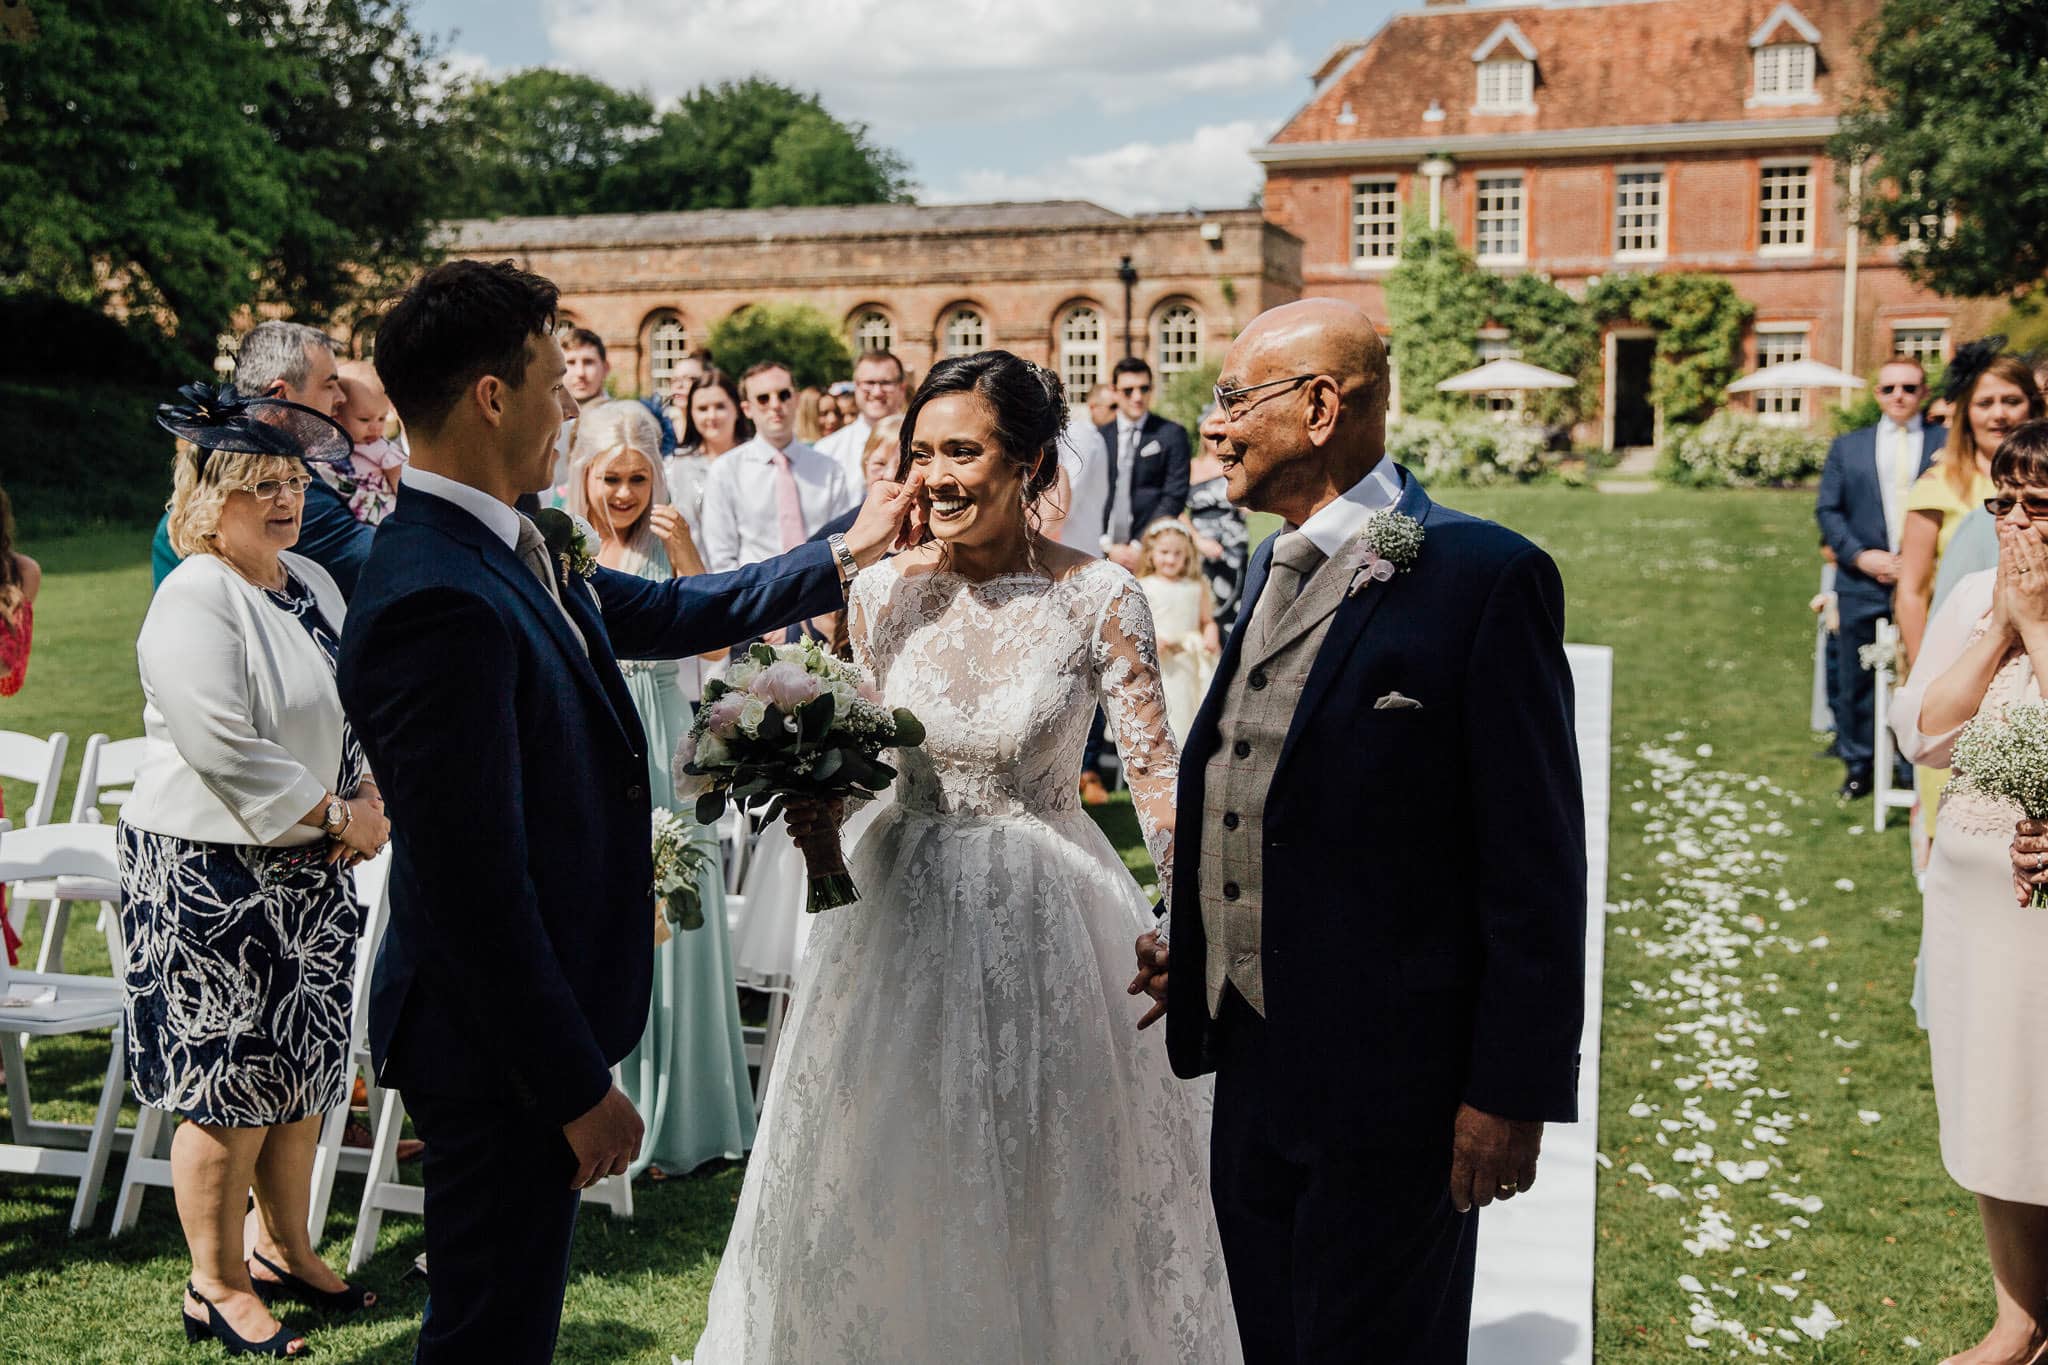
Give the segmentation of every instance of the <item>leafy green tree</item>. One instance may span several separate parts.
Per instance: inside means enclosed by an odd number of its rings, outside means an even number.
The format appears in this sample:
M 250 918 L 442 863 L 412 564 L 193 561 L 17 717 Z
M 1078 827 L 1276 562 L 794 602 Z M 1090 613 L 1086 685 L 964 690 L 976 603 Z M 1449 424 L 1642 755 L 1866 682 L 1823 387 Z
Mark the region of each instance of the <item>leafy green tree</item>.
M 2034 0 L 1889 0 L 1863 37 L 1864 83 L 1831 149 L 1839 167 L 1866 166 L 1859 218 L 1869 232 L 1895 240 L 1920 239 L 1906 259 L 1920 280 L 1945 293 L 1969 296 L 2003 295 L 2033 287 L 2048 273 L 2048 57 L 2048 8 Z
M 717 366 L 736 377 L 758 362 L 772 360 L 788 364 L 798 386 L 822 386 L 850 376 L 854 359 L 838 327 L 819 311 L 799 303 L 744 306 L 712 326 L 705 344 Z
M 1524 361 L 1579 380 L 1577 389 L 1539 390 L 1525 395 L 1525 410 L 1545 424 L 1572 424 L 1594 405 L 1593 376 L 1600 356 L 1599 328 L 1584 305 L 1542 274 L 1523 274 L 1495 279 L 1490 308 L 1495 323 L 1509 332 L 1510 340 Z
M 272 301 L 316 322 L 378 293 L 423 257 L 439 205 L 442 129 L 422 100 L 439 67 L 430 44 L 410 29 L 400 0 L 154 0 L 145 6 L 106 0 L 37 7 L 38 31 L 28 43 L 0 45 L 0 285 L 114 313 L 167 337 L 190 361 L 211 362 L 216 338 L 248 305 Z
M 658 119 L 651 136 L 638 143 L 605 180 L 604 198 L 610 211 L 633 211 L 758 207 L 794 204 L 846 204 L 909 201 L 908 165 L 893 152 L 872 144 L 863 125 L 835 121 L 815 96 L 760 77 L 694 89 Z
M 1403 413 L 1449 419 L 1468 412 L 1470 399 L 1438 393 L 1438 382 L 1478 365 L 1477 336 L 1489 319 L 1492 281 L 1448 230 L 1432 229 L 1416 214 L 1405 225 L 1400 262 L 1387 276 L 1385 291 L 1392 332 L 1392 356 L 1399 373 Z
M 615 211 L 610 179 L 638 146 L 654 135 L 654 107 L 648 96 L 620 90 L 589 76 L 539 66 L 473 86 L 451 101 L 449 118 L 461 131 L 465 150 L 458 213 L 471 216 L 575 214 Z

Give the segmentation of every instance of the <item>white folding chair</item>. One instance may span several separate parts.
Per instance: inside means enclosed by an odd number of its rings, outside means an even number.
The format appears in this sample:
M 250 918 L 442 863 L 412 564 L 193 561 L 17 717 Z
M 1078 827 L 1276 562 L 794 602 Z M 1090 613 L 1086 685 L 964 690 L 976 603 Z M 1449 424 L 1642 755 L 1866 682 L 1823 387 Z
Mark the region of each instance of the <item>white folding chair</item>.
M 152 750 L 154 741 L 142 736 L 113 740 L 101 732 L 87 738 L 74 798 L 72 821 L 84 821 L 88 813 L 103 805 L 122 805 L 130 798 L 140 765 Z
M 371 1110 L 376 1109 L 375 1076 L 367 1039 L 367 1009 L 375 956 L 387 918 L 387 889 L 392 856 L 387 854 L 354 868 L 355 887 L 364 915 L 352 985 L 351 1046 L 340 1104 L 325 1117 L 313 1167 L 308 1220 L 309 1236 L 316 1247 L 322 1242 L 336 1174 L 343 1168 L 367 1174 L 371 1163 L 371 1153 L 343 1146 L 355 1079 L 360 1073 L 369 1085 Z
M 0 962 L 0 1062 L 6 1069 L 11 1142 L 0 1146 L 0 1171 L 78 1179 L 79 1186 L 70 1223 L 74 1234 L 91 1218 L 112 1151 L 131 1135 L 117 1127 L 125 1080 L 125 1039 L 120 973 L 125 965 L 116 920 L 114 978 L 17 971 Z M 54 1036 L 110 1029 L 110 1054 L 93 1123 L 86 1125 L 35 1120 L 28 1072 L 21 1045 L 22 1036 Z M 46 824 L 35 828 L 0 832 L 0 883 L 64 877 L 116 878 L 114 830 L 99 824 Z
M 18 829 L 48 824 L 52 820 L 68 745 L 68 736 L 60 731 L 42 739 L 20 732 L 0 729 L 0 777 L 33 784 L 36 790 L 26 809 L 15 813 L 10 822 Z M 8 890 L 8 915 L 18 934 L 25 933 L 28 910 L 33 902 L 46 898 L 34 894 L 40 888 L 10 885 L 0 881 Z
M 1873 827 L 1878 832 L 1885 831 L 1889 811 L 1900 809 L 1911 811 L 1916 798 L 1913 788 L 1895 789 L 1892 781 L 1895 747 L 1888 716 L 1896 680 L 1888 664 L 1881 664 L 1873 673 Z M 1881 618 L 1877 621 L 1875 642 L 1886 660 L 1892 657 L 1897 647 L 1898 633 L 1891 619 Z

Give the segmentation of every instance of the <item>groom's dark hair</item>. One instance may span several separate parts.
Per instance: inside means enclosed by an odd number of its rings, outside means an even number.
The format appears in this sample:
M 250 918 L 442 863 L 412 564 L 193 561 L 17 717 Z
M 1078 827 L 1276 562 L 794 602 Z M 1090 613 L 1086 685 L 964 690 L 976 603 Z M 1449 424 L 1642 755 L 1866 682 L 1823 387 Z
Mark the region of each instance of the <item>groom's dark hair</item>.
M 559 291 L 551 280 L 520 269 L 511 260 L 489 263 L 465 259 L 449 261 L 429 271 L 411 286 L 376 328 L 374 368 L 405 427 L 430 435 L 439 430 L 464 394 L 484 375 L 494 375 L 515 389 L 524 383 L 529 338 L 550 335 L 555 324 Z

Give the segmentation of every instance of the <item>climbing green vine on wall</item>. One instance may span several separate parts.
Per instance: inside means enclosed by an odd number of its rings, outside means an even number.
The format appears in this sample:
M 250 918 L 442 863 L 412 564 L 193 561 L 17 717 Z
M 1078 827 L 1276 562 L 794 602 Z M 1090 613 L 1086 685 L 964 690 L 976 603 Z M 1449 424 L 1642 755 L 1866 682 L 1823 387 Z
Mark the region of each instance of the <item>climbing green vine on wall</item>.
M 1651 377 L 1651 400 L 1670 423 L 1701 423 L 1722 406 L 1725 387 L 1739 374 L 1742 338 L 1754 313 L 1754 306 L 1741 298 L 1727 279 L 1712 274 L 1622 272 L 1601 278 L 1589 288 L 1584 306 L 1596 325 L 1630 321 L 1655 327 L 1658 333 Z

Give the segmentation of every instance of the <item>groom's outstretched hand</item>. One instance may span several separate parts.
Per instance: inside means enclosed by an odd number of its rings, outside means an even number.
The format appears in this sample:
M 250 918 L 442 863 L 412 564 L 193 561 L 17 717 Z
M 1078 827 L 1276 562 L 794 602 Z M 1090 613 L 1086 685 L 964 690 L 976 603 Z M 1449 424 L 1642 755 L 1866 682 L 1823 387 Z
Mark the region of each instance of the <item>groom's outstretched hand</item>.
M 578 1163 L 570 1187 L 583 1190 L 607 1175 L 623 1175 L 637 1156 L 644 1130 L 638 1111 L 615 1083 L 595 1107 L 565 1125 L 563 1131 Z
M 922 539 L 925 526 L 925 509 L 922 496 L 923 471 L 914 469 L 904 482 L 880 481 L 870 486 L 855 522 L 845 533 L 845 546 L 860 567 L 866 568 L 894 550 L 912 548 Z
M 1483 1112 L 1467 1104 L 1460 1105 L 1454 1125 L 1454 1147 L 1450 1179 L 1450 1197 L 1457 1212 L 1464 1213 L 1498 1200 L 1508 1200 L 1534 1186 L 1543 1122 L 1511 1120 Z
M 1162 1017 L 1166 1012 L 1169 954 L 1168 946 L 1160 942 L 1157 930 L 1144 932 L 1136 941 L 1137 974 L 1127 989 L 1127 994 L 1136 995 L 1142 992 L 1150 997 L 1154 1003 L 1137 1025 L 1141 1032 Z

